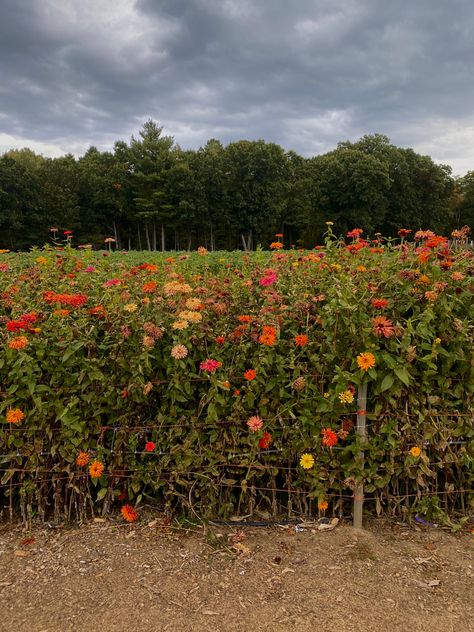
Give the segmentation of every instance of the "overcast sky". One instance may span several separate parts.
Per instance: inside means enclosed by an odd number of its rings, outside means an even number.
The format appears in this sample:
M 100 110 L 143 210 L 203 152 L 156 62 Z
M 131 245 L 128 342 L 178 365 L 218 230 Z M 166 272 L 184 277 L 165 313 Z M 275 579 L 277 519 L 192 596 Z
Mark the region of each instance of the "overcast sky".
M 90 145 L 109 150 L 117 139 L 127 140 L 151 117 L 184 148 L 197 148 L 213 137 L 226 142 L 242 139 L 266 139 L 309 156 L 333 149 L 337 142 L 377 132 L 387 134 L 396 145 L 412 148 L 452 167 L 456 175 L 474 169 L 474 2 L 467 0 L 0 0 L 0 151 L 26 146 L 51 157 L 70 151 L 81 155 Z

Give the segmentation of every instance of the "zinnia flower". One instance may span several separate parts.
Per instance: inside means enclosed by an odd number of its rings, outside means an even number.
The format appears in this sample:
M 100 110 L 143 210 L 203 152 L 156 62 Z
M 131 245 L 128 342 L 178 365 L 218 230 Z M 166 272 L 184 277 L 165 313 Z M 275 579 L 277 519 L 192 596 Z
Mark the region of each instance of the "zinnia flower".
M 127 504 L 121 507 L 121 513 L 123 517 L 127 522 L 131 523 L 137 520 L 138 516 L 138 514 L 136 510 L 131 505 Z
M 103 463 L 102 462 L 98 460 L 94 460 L 91 464 L 89 468 L 89 473 L 92 479 L 97 479 L 101 477 L 103 473 L 105 468 Z
M 263 426 L 263 422 L 261 418 L 258 416 L 253 416 L 248 419 L 247 424 L 247 425 L 252 432 L 256 432 L 260 430 Z
M 8 344 L 9 348 L 18 350 L 23 349 L 28 345 L 28 340 L 26 336 L 20 336 L 13 338 Z
M 222 366 L 222 363 L 219 361 L 211 359 L 205 359 L 207 360 L 201 362 L 200 365 L 200 370 L 202 371 L 206 371 L 210 373 L 215 373 L 218 368 Z
M 353 402 L 354 400 L 354 395 L 352 391 L 350 390 L 346 390 L 340 393 L 339 393 L 338 397 L 341 403 L 345 403 L 349 404 Z
M 131 313 L 135 312 L 138 308 L 138 307 L 136 303 L 129 303 L 124 306 L 124 310 L 130 313 Z
M 376 309 L 383 309 L 388 306 L 389 301 L 387 299 L 381 298 L 375 298 L 371 300 L 371 302 L 372 306 Z
M 375 357 L 372 353 L 368 352 L 363 353 L 358 355 L 356 360 L 358 365 L 361 370 L 367 371 L 375 366 L 376 360 L 375 362 Z
M 326 511 L 328 507 L 328 503 L 326 500 L 322 500 L 318 502 L 318 509 L 321 511 Z
M 304 347 L 305 346 L 308 344 L 308 336 L 304 335 L 298 335 L 296 336 L 295 337 L 295 342 L 296 346 Z
M 382 316 L 378 316 L 372 319 L 372 326 L 373 332 L 379 337 L 391 338 L 395 334 L 395 330 L 392 321 Z
M 265 431 L 262 436 L 259 440 L 258 444 L 261 449 L 265 449 L 269 448 L 273 441 L 272 437 L 270 433 Z
M 270 249 L 274 250 L 278 250 L 283 248 L 284 247 L 283 243 L 279 242 L 280 241 L 275 241 L 270 244 Z
M 322 433 L 323 437 L 322 441 L 322 445 L 329 447 L 332 447 L 336 445 L 338 441 L 338 439 L 337 435 L 333 430 L 329 428 L 324 428 L 326 429 L 322 429 Z
M 245 379 L 249 381 L 251 381 L 255 379 L 257 374 L 255 370 L 253 369 L 248 369 L 244 374 Z
M 155 449 L 155 443 L 152 441 L 147 441 L 145 445 L 145 451 L 148 452 L 153 452 Z
M 6 414 L 6 419 L 8 423 L 13 424 L 17 424 L 21 422 L 25 417 L 25 414 L 21 409 L 17 408 L 12 408 L 14 409 L 9 409 Z
M 181 344 L 178 344 L 173 347 L 171 351 L 171 355 L 174 359 L 178 359 L 178 360 L 186 358 L 188 354 L 188 350 L 186 346 Z
M 419 447 L 415 446 L 416 447 L 412 447 L 410 451 L 410 455 L 416 458 L 420 456 L 421 452 L 421 450 Z
M 84 467 L 89 463 L 90 457 L 88 453 L 84 451 L 80 451 L 75 461 L 77 466 Z
M 172 327 L 173 329 L 182 330 L 188 328 L 189 324 L 190 323 L 186 320 L 178 320 L 174 322 L 173 321 Z
M 313 456 L 312 455 L 308 453 L 303 453 L 300 459 L 300 464 L 303 469 L 311 469 L 314 465 L 315 461 Z

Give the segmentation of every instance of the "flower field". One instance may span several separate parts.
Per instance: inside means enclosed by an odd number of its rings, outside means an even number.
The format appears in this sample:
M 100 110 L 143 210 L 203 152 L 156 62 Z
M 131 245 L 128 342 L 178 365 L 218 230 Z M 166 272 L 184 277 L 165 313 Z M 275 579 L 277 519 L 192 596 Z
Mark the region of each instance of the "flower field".
M 356 485 L 365 484 L 366 510 L 427 520 L 472 512 L 474 473 L 474 385 L 473 320 L 474 253 L 464 242 L 465 233 L 458 231 L 453 242 L 426 231 L 412 235 L 402 229 L 398 240 L 364 239 L 358 228 L 339 242 L 328 227 L 325 243 L 311 251 L 287 250 L 276 240 L 268 251 L 209 253 L 203 247 L 192 253 L 95 252 L 67 245 L 22 253 L 0 253 L 0 516 L 83 520 L 95 513 L 120 512 L 125 521 L 136 521 L 143 503 L 204 518 L 263 513 L 273 516 L 349 514 Z M 362 384 L 367 384 L 367 437 L 363 444 L 355 429 L 358 410 L 357 394 Z

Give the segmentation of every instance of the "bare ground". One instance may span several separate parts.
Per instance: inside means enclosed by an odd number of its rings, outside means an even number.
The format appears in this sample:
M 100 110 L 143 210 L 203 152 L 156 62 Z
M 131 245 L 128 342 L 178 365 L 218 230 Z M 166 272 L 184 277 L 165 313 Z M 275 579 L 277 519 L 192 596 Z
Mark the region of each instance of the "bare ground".
M 99 628 L 102 632 L 183 631 L 240 632 L 253 631 L 422 632 L 468 632 L 474 630 L 474 535 L 469 532 L 457 537 L 437 529 L 414 530 L 398 524 L 373 523 L 366 531 L 357 531 L 343 524 L 324 532 L 312 527 L 296 532 L 294 527 L 252 528 L 241 529 L 215 526 L 187 529 L 164 526 L 159 518 L 143 524 L 125 525 L 112 521 L 96 522 L 77 528 L 37 528 L 30 532 L 8 526 L 0 527 L 0 632 L 58 632 Z

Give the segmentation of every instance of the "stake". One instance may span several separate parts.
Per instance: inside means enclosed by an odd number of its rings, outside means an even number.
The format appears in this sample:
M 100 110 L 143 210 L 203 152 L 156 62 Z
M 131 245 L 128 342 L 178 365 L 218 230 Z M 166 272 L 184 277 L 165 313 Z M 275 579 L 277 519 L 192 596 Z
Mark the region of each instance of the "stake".
M 358 410 L 356 431 L 360 438 L 362 445 L 366 442 L 366 416 L 367 394 L 367 383 L 364 379 L 363 383 L 359 385 L 357 399 Z M 354 495 L 353 514 L 353 524 L 354 528 L 361 529 L 363 525 L 363 513 L 364 487 L 362 483 L 355 485 Z M 364 459 L 364 453 L 363 450 L 359 453 L 359 460 L 361 465 L 363 465 Z

